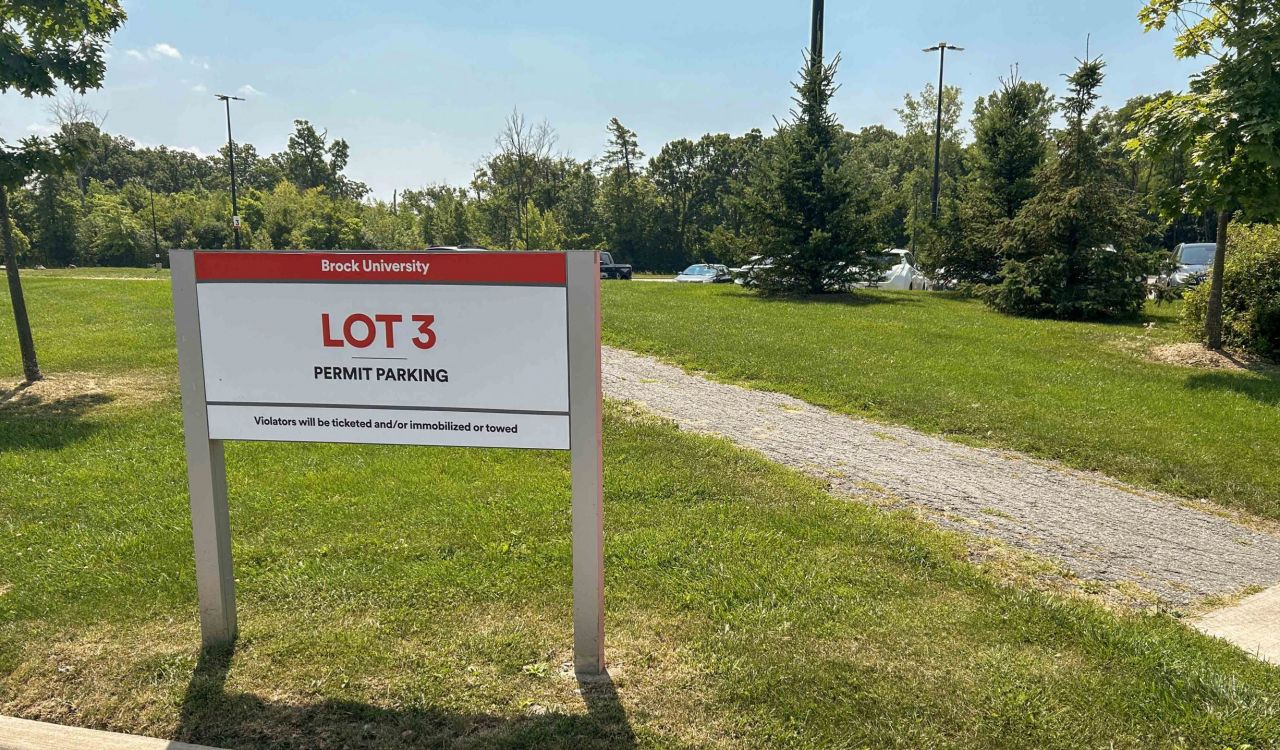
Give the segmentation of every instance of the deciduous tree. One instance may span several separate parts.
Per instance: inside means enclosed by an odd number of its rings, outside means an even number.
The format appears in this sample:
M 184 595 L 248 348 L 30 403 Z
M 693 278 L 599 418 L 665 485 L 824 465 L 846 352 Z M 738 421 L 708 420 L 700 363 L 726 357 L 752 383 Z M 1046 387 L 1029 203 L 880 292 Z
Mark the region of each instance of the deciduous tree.
M 1218 212 L 1217 247 L 1204 323 L 1206 344 L 1213 349 L 1222 348 L 1222 308 L 1224 275 L 1231 225 L 1238 215 L 1254 221 L 1273 220 L 1280 212 L 1280 73 L 1280 0 L 1148 0 L 1139 17 L 1147 30 L 1158 30 L 1174 23 L 1179 31 L 1173 53 L 1180 58 L 1209 58 L 1209 65 L 1191 79 L 1188 93 L 1165 95 L 1142 110 L 1131 147 L 1154 159 L 1165 159 L 1180 150 L 1186 150 L 1194 166 L 1183 182 L 1167 191 L 1165 208 L 1168 215 L 1214 211 Z
M 100 85 L 105 73 L 105 47 L 111 35 L 124 21 L 125 13 L 118 0 L 0 0 L 0 95 L 15 92 L 24 96 L 52 96 L 59 84 L 81 93 Z M 11 299 L 17 328 L 25 378 L 28 382 L 42 379 L 19 276 L 16 240 L 10 218 L 8 192 L 24 184 L 35 171 L 52 171 L 53 164 L 61 158 L 47 141 L 31 138 L 22 141 L 15 147 L 0 139 L 0 231 Z

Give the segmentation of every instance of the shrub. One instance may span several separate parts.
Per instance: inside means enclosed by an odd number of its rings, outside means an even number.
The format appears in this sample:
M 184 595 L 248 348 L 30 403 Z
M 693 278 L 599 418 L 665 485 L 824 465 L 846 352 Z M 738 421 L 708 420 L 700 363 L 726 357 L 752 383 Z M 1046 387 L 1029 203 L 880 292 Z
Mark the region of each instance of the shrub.
M 1280 225 L 1237 225 L 1232 228 L 1228 248 L 1223 287 L 1223 335 L 1226 346 L 1243 349 L 1272 358 L 1280 357 Z M 1203 336 L 1210 284 L 1205 283 L 1187 293 L 1183 321 L 1196 336 Z

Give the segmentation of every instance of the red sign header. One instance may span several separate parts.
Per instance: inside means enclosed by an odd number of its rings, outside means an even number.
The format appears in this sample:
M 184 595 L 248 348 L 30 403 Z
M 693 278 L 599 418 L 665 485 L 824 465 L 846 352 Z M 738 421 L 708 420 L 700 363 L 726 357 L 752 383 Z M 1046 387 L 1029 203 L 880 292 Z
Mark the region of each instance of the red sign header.
M 320 282 L 343 283 L 376 282 L 517 285 L 563 285 L 567 284 L 565 253 L 527 252 L 392 253 L 358 252 L 197 251 L 194 255 L 196 282 Z

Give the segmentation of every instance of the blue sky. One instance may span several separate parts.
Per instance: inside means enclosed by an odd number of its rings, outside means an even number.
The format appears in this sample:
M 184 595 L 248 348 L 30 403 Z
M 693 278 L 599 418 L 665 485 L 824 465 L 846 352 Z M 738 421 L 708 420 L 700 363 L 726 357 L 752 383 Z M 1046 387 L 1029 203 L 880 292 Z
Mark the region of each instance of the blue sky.
M 114 39 L 105 87 L 88 98 L 107 117 L 106 128 L 148 145 L 166 144 L 211 154 L 225 141 L 225 123 L 213 92 L 240 92 L 248 101 L 234 105 L 235 135 L 267 152 L 281 149 L 296 117 L 306 119 L 351 143 L 350 175 L 371 185 L 379 197 L 389 197 L 392 189 L 467 180 L 514 106 L 534 120 L 548 119 L 560 135 L 559 148 L 577 159 L 600 153 L 608 119 L 614 115 L 639 133 L 642 148 L 652 154 L 667 140 L 713 132 L 741 133 L 755 126 L 768 131 L 789 110 L 790 87 L 808 39 L 809 0 L 649 0 L 637 4 L 576 0 L 417 1 L 339 2 L 332 0 L 125 0 L 130 20 Z M 898 0 L 886 2 L 827 0 L 827 50 L 844 54 L 836 110 L 847 127 L 895 123 L 902 96 L 937 78 L 937 57 L 919 51 L 943 38 L 968 50 L 948 59 L 948 82 L 963 87 L 967 108 L 1017 62 L 1024 78 L 1043 81 L 1057 92 L 1092 33 L 1092 48 L 1110 63 L 1103 104 L 1118 105 L 1134 94 L 1182 88 L 1197 65 L 1172 59 L 1170 33 L 1144 34 L 1136 19 L 1141 0 Z M 0 94 L 0 137 L 13 138 L 47 128 L 46 103 Z

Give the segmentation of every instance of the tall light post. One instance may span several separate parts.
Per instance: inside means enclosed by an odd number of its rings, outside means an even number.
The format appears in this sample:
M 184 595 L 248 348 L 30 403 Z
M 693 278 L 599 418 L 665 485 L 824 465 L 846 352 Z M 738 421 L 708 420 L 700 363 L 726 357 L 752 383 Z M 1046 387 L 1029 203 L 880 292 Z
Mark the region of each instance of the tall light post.
M 150 199 L 151 220 L 153 232 L 155 270 L 158 272 L 162 269 L 162 262 L 158 234 L 158 225 L 157 223 L 153 188 L 148 180 L 147 187 Z
M 940 52 L 940 60 L 935 141 L 934 168 L 932 190 L 932 218 L 936 221 L 939 217 L 941 138 L 944 86 L 945 58 L 947 50 L 958 51 L 964 51 L 964 48 L 950 45 L 946 42 L 940 42 L 938 45 L 922 50 L 927 53 Z
M 228 156 L 230 168 L 232 208 L 233 212 L 232 221 L 234 236 L 234 248 L 240 250 L 241 246 L 240 218 L 238 210 L 238 205 L 234 150 L 234 142 L 232 136 L 230 108 L 230 101 L 244 101 L 244 98 L 221 94 L 216 94 L 215 97 L 226 104 L 227 129 L 228 133 Z
M 816 61 L 820 63 L 823 59 L 825 0 L 814 0 L 813 5 L 811 28 L 811 41 L 810 50 L 811 62 Z

